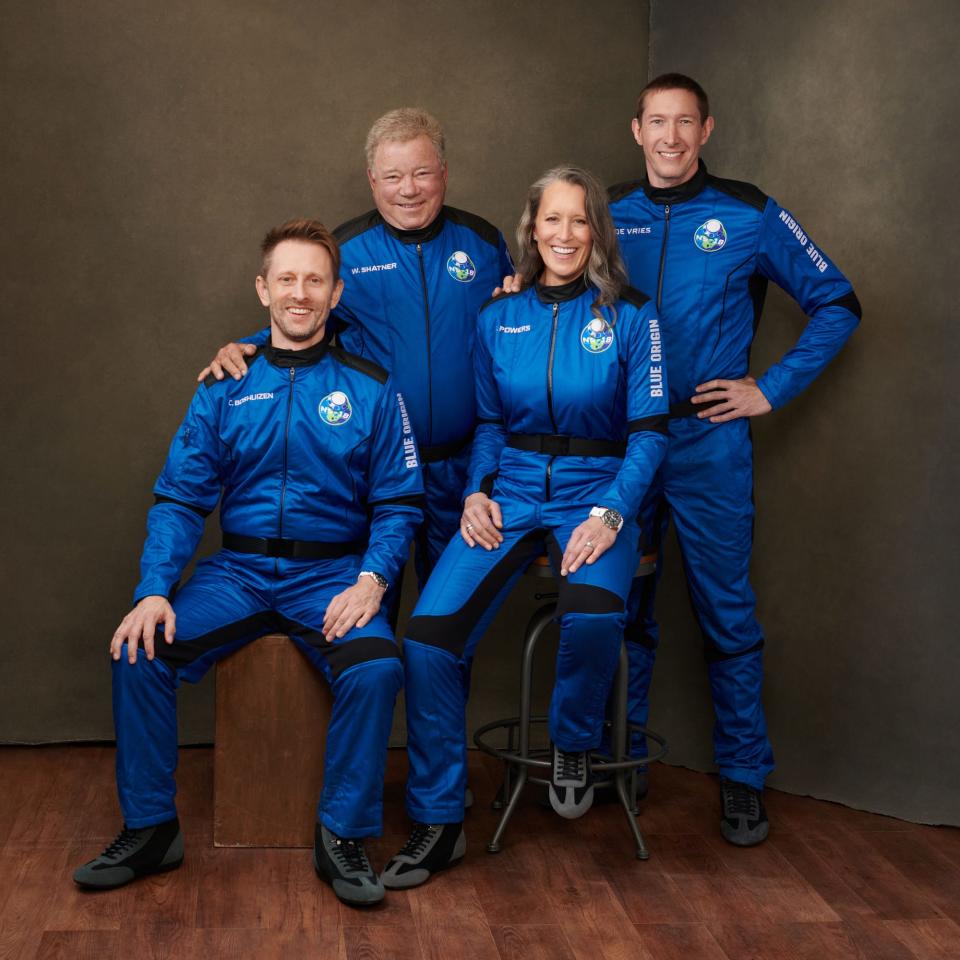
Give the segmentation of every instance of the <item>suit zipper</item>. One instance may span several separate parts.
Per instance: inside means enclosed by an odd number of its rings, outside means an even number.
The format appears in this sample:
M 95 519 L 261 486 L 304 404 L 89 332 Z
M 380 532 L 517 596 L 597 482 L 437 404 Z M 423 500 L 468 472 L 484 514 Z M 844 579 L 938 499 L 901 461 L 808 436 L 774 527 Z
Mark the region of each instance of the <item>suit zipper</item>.
M 547 369 L 547 390 L 548 410 L 554 435 L 558 433 L 553 404 L 553 371 L 558 325 L 559 303 L 554 303 L 552 310 L 552 326 Z M 546 468 L 545 485 L 546 500 L 551 500 L 551 485 L 553 457 L 550 457 Z
M 428 420 L 430 436 L 425 441 L 425 445 L 429 445 L 432 441 L 432 427 L 433 423 L 432 408 L 432 371 L 430 315 L 427 284 L 421 243 L 417 243 L 416 247 L 423 291 L 427 358 L 428 394 Z
M 295 367 L 289 367 L 289 373 L 290 389 L 288 395 L 288 401 L 284 432 L 282 465 L 283 469 L 278 529 L 278 537 L 283 538 L 283 522 L 285 491 L 287 483 L 288 455 L 288 439 L 291 416 L 295 378 Z
M 657 287 L 657 294 L 656 303 L 658 311 L 661 307 L 663 280 L 668 237 L 669 236 L 670 216 L 671 207 L 668 203 L 664 208 L 665 225 L 660 257 Z

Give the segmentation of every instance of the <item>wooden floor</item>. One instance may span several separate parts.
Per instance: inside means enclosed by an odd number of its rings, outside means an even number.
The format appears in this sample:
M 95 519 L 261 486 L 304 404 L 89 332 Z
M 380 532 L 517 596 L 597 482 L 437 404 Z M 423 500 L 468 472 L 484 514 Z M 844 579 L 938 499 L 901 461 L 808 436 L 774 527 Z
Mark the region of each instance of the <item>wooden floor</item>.
M 344 908 L 315 877 L 307 850 L 214 850 L 211 840 L 212 750 L 182 750 L 179 806 L 188 844 L 183 868 L 106 894 L 81 893 L 70 880 L 71 868 L 98 853 L 119 829 L 113 785 L 113 749 L 102 747 L 0 748 L 0 958 L 204 958 L 422 958 L 432 960 L 569 960 L 573 958 L 707 960 L 958 960 L 960 956 L 960 829 L 924 827 L 768 790 L 767 803 L 773 825 L 770 841 L 754 850 L 735 850 L 717 835 L 717 783 L 706 775 L 658 765 L 640 821 L 652 853 L 649 862 L 635 861 L 620 810 L 597 807 L 580 821 L 566 822 L 536 804 L 533 793 L 512 822 L 502 854 L 484 852 L 496 818 L 487 806 L 494 792 L 496 767 L 473 752 L 471 780 L 479 801 L 468 817 L 469 856 L 463 864 L 413 892 L 389 894 L 384 906 L 363 912 Z M 407 827 L 402 808 L 403 752 L 391 751 L 385 836 L 368 847 L 378 866 L 404 841 Z

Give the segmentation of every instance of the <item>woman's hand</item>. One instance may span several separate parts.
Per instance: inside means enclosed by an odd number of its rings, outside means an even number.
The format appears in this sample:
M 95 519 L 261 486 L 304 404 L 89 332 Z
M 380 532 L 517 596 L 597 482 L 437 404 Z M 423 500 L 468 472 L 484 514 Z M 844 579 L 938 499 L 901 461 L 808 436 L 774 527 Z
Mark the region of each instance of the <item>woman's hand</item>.
M 616 539 L 617 531 L 605 525 L 600 517 L 590 517 L 574 529 L 567 544 L 561 563 L 561 577 L 574 572 L 585 563 L 591 565 L 612 546 Z
M 498 549 L 503 540 L 503 535 L 499 532 L 502 527 L 502 517 L 499 504 L 489 498 L 486 494 L 478 492 L 467 497 L 464 503 L 464 510 L 461 518 L 460 531 L 463 538 L 469 547 L 479 544 L 487 550 Z

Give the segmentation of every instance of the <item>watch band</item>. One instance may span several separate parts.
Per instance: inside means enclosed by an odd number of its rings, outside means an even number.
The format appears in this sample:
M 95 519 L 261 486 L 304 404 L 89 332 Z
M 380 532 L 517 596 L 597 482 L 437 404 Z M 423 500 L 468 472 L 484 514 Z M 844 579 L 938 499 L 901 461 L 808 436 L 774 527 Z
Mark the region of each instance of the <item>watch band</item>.
M 358 575 L 358 579 L 365 576 L 374 579 L 377 584 L 383 589 L 387 589 L 389 586 L 387 579 L 380 574 L 374 571 L 361 571 Z
M 624 519 L 620 512 L 612 508 L 608 508 L 600 506 L 594 506 L 590 512 L 589 516 L 600 518 L 604 525 L 618 533 L 622 528 L 624 523 Z

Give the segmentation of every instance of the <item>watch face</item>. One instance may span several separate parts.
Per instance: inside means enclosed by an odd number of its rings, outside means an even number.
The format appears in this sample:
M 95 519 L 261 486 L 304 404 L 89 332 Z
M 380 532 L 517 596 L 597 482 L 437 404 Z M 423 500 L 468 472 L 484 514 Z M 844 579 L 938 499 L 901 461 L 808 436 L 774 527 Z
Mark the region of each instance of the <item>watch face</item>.
M 613 509 L 607 509 L 603 515 L 602 520 L 604 524 L 612 529 L 618 529 L 622 521 L 622 515 L 617 511 Z

